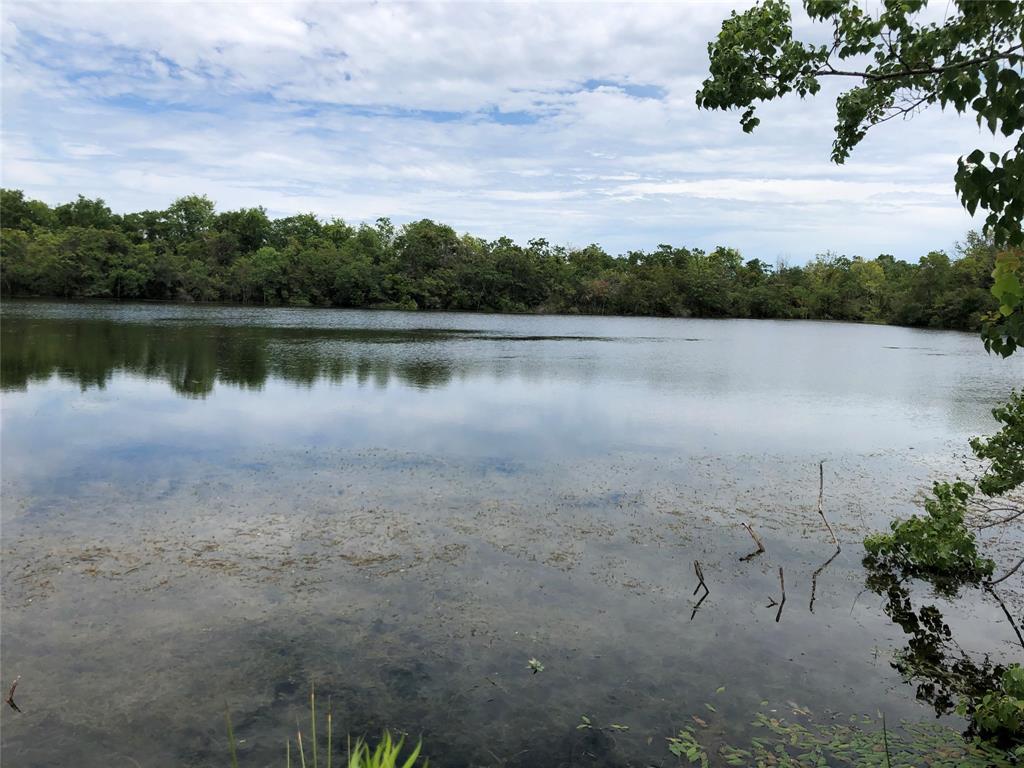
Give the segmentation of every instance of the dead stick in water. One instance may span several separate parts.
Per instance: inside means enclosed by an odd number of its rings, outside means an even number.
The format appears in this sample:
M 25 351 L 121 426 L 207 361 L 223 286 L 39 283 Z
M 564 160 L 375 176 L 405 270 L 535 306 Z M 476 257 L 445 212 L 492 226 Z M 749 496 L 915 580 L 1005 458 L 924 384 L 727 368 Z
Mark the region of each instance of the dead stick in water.
M 20 713 L 21 711 L 17 704 L 15 703 L 14 698 L 15 691 L 21 676 L 19 675 L 12 683 L 5 701 L 11 708 Z
M 704 588 L 707 593 L 708 590 L 703 575 L 701 566 L 698 560 L 694 560 L 694 569 L 699 581 L 698 586 L 693 590 L 693 595 L 696 595 L 700 588 Z
M 841 547 L 837 546 L 836 550 L 830 558 L 822 564 L 819 568 L 815 570 L 812 576 L 812 588 L 810 598 L 809 609 L 812 614 L 814 611 L 814 605 L 816 593 L 816 588 L 818 576 L 838 557 L 841 552 Z
M 705 582 L 702 569 L 698 560 L 694 560 L 694 570 L 699 582 L 693 593 L 695 595 L 703 587 L 704 591 L 703 595 L 693 608 L 690 619 L 692 621 L 695 616 L 697 611 L 709 594 L 709 590 Z
M 757 545 L 757 550 L 746 555 L 740 558 L 740 562 L 745 562 L 766 551 L 763 542 L 753 529 L 751 525 L 747 523 L 742 523 L 742 524 Z
M 823 484 L 824 480 L 823 471 L 824 460 L 819 462 L 819 488 L 818 505 L 817 509 L 818 513 L 824 522 L 836 546 L 840 547 L 839 542 L 830 524 L 825 516 L 823 509 Z
M 779 568 L 779 574 L 781 593 L 781 600 L 778 605 L 778 609 L 775 620 L 777 624 L 780 620 L 783 608 L 786 601 L 786 595 L 783 570 L 782 565 Z

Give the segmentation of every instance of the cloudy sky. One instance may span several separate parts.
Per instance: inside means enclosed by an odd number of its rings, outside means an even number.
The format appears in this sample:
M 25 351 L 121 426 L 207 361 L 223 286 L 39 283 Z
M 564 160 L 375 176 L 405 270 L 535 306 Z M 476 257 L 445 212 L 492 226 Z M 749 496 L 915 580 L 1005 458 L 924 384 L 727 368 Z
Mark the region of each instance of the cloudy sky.
M 739 247 L 746 256 L 802 262 L 825 250 L 870 257 L 886 251 L 911 260 L 934 248 L 949 249 L 973 224 L 956 200 L 952 180 L 957 156 L 991 143 L 971 119 L 937 111 L 879 127 L 840 168 L 829 163 L 835 92 L 761 108 L 762 124 L 753 135 L 742 134 L 735 114 L 699 112 L 693 94 L 706 73 L 706 44 L 735 3 L 609 4 L 182 3 L 4 2 L 2 25 L 2 183 L 54 204 L 81 195 L 102 197 L 117 211 L 163 208 L 177 196 L 205 192 L 223 209 L 263 204 L 273 216 L 309 211 L 354 222 L 388 215 L 397 222 L 429 217 L 483 237 L 546 238 L 574 246 L 598 241 L 614 254 L 659 244 Z

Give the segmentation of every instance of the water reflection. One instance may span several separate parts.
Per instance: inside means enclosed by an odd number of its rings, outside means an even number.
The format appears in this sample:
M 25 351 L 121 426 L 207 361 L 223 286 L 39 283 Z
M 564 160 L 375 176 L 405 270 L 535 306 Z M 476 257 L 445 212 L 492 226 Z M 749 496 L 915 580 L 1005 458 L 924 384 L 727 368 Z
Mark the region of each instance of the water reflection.
M 426 329 L 415 331 L 345 329 L 332 330 L 271 327 L 244 327 L 212 324 L 192 325 L 171 324 L 159 325 L 125 324 L 108 320 L 82 319 L 71 320 L 5 318 L 0 363 L 0 386 L 6 390 L 25 390 L 31 382 L 45 381 L 53 375 L 76 382 L 83 390 L 93 387 L 104 388 L 117 371 L 166 380 L 179 395 L 202 398 L 211 393 L 218 382 L 249 389 L 261 389 L 270 376 L 308 387 L 321 379 L 336 384 L 352 379 L 362 384 L 386 385 L 393 377 L 405 385 L 424 389 L 448 384 L 454 372 L 451 362 L 443 359 L 381 354 L 366 348 L 371 345 L 453 340 L 466 334 Z
M 833 324 L 416 314 L 23 303 L 3 306 L 0 372 L 3 414 L 3 615 L 5 666 L 27 675 L 18 699 L 27 716 L 4 728 L 4 758 L 23 764 L 108 765 L 113 752 L 150 756 L 153 764 L 213 764 L 223 757 L 223 699 L 229 700 L 252 764 L 274 764 L 315 677 L 352 733 L 395 727 L 421 734 L 443 765 L 661 765 L 668 758 L 664 739 L 697 712 L 724 738 L 744 730 L 761 700 L 795 701 L 820 713 L 835 705 L 920 719 L 922 707 L 872 648 L 906 642 L 878 601 L 856 600 L 864 579 L 855 543 L 866 529 L 913 508 L 913 495 L 937 472 L 946 473 L 965 437 L 987 428 L 989 404 L 1001 398 L 1023 370 L 986 357 L 973 336 Z M 1005 650 L 1009 630 L 997 605 L 942 608 L 961 645 Z M 897 602 L 912 641 L 935 663 L 945 646 L 929 639 L 934 617 Z M 844 547 L 838 557 L 815 509 L 822 457 L 826 510 Z M 692 621 L 693 561 L 699 559 L 711 592 Z M 627 723 L 629 732 L 577 730 L 583 712 L 603 723 Z M 765 603 L 779 594 L 781 565 L 789 598 L 780 622 Z M 751 544 L 744 521 L 764 538 L 767 552 L 741 563 Z M 46 738 L 48 724 L 68 737 L 61 745 Z M 542 659 L 545 673 L 529 673 L 530 657 Z
M 993 662 L 987 652 L 976 658 L 962 648 L 939 607 L 933 603 L 915 606 L 908 578 L 887 570 L 870 568 L 867 575 L 866 587 L 884 598 L 883 611 L 906 634 L 906 645 L 893 653 L 892 667 L 914 686 L 917 699 L 930 705 L 938 716 L 952 713 L 961 699 L 976 700 L 988 692 L 999 689 L 999 680 L 1006 668 L 1003 664 Z M 949 597 L 956 597 L 957 588 L 940 590 Z M 1012 616 L 1006 614 L 1011 627 L 1020 638 Z M 966 735 L 974 735 L 970 728 Z

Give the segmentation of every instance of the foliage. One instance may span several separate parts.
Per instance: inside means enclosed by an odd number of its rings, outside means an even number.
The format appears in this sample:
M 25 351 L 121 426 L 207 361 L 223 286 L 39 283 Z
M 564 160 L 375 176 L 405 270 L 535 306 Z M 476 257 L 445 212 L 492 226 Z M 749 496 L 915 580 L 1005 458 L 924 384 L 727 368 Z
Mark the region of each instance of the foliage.
M 923 503 L 928 516 L 914 515 L 905 520 L 893 520 L 890 525 L 892 534 L 872 534 L 863 541 L 867 554 L 865 561 L 869 568 L 889 567 L 909 575 L 973 582 L 992 575 L 995 565 L 992 560 L 979 555 L 974 534 L 966 525 L 967 504 L 975 490 L 966 482 L 935 482 L 932 495 Z
M 978 489 L 987 496 L 995 496 L 1005 494 L 1024 484 L 1024 392 L 1012 392 L 1007 403 L 996 408 L 992 412 L 993 416 L 1002 426 L 996 434 L 987 438 L 973 438 L 970 442 L 973 453 L 978 459 L 987 463 L 987 467 L 978 482 Z
M 988 692 L 975 702 L 964 701 L 958 707 L 958 713 L 969 717 L 981 734 L 1008 743 L 1015 740 L 1020 745 L 1017 749 L 1018 755 L 1024 759 L 1024 667 L 1015 663 L 1007 668 L 1000 679 L 999 687 Z
M 894 655 L 893 666 L 909 680 L 917 681 L 917 697 L 932 704 L 937 714 L 948 714 L 954 708 L 969 719 L 969 733 L 1001 745 L 1024 742 L 1024 686 L 1024 674 L 1017 664 L 1006 669 L 985 659 L 979 662 L 971 658 L 953 642 L 951 630 L 936 607 L 930 604 L 915 611 L 906 582 L 909 577 L 923 577 L 941 592 L 953 593 L 966 583 L 976 583 L 991 576 L 996 564 L 978 553 L 974 534 L 964 520 L 977 491 L 988 497 L 1001 497 L 1024 483 L 1024 398 L 1014 391 L 1008 403 L 993 410 L 993 415 L 1002 427 L 988 438 L 973 438 L 970 444 L 976 458 L 987 463 L 976 487 L 962 481 L 937 483 L 925 504 L 927 516 L 891 522 L 892 533 L 869 536 L 864 542 L 867 555 L 864 561 L 869 570 L 867 587 L 886 597 L 885 613 L 909 635 L 908 646 Z M 1003 606 L 1012 625 L 1013 619 Z
M 988 497 L 1002 496 L 1024 484 L 1024 393 L 1012 392 L 1008 402 L 991 411 L 1001 428 L 988 438 L 975 437 L 969 442 L 975 457 L 986 465 L 975 486 L 962 481 L 934 483 L 931 496 L 926 499 L 924 505 L 927 516 L 915 516 L 890 522 L 891 534 L 872 534 L 863 543 L 868 554 L 864 563 L 874 571 L 887 570 L 929 579 L 941 586 L 954 586 L 966 582 L 976 582 L 993 574 L 994 562 L 979 555 L 975 535 L 966 523 L 969 506 L 977 491 Z
M 385 219 L 355 228 L 336 218 L 325 222 L 307 214 L 271 220 L 260 207 L 218 213 L 206 197 L 184 197 L 162 211 L 115 214 L 100 200 L 80 199 L 55 209 L 12 190 L 1 191 L 0 287 L 5 295 L 234 302 L 283 305 L 723 317 L 804 318 L 890 323 L 941 328 L 978 329 L 998 312 L 999 303 L 990 291 L 997 250 L 990 238 L 971 234 L 953 255 L 932 251 L 913 265 L 884 254 L 870 260 L 826 253 L 802 267 L 746 261 L 732 248 L 700 249 L 662 245 L 650 252 L 634 251 L 616 258 L 595 245 L 566 249 L 536 238 L 523 247 L 504 236 L 490 243 L 425 219 L 397 228 Z
M 1024 251 L 1016 249 L 1002 253 L 997 256 L 993 273 L 994 283 L 991 290 L 999 302 L 999 311 L 986 317 L 982 325 L 982 334 L 987 350 L 998 353 L 1005 357 L 1010 355 L 1020 346 L 1024 345 Z

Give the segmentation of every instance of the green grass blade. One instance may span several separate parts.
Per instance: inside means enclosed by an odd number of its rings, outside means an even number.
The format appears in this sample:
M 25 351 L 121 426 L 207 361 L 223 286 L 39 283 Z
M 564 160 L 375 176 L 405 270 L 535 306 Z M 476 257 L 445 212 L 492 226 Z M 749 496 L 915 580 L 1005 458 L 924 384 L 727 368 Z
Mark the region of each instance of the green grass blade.
M 327 768 L 332 768 L 332 706 L 329 698 L 328 712 L 327 717 Z
M 415 748 L 408 759 L 403 765 L 402 768 L 411 768 L 414 764 L 420 753 L 422 745 L 422 741 L 420 741 Z
M 229 710 L 225 702 L 225 715 L 229 744 L 229 748 L 232 768 L 238 768 L 238 763 L 235 739 L 231 720 Z
M 317 751 L 316 719 L 315 690 L 311 681 L 310 703 L 311 711 L 311 732 L 312 752 L 313 768 L 317 768 Z

